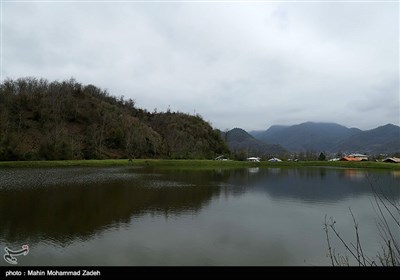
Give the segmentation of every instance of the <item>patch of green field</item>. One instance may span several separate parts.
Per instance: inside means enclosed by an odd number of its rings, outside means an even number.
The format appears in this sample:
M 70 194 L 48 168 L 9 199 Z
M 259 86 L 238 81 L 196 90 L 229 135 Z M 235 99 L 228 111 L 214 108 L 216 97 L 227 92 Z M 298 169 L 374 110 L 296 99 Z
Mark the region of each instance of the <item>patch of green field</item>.
M 95 167 L 126 166 L 149 166 L 171 168 L 239 168 L 257 166 L 261 164 L 241 161 L 226 161 L 204 160 L 174 160 L 152 159 L 135 159 L 131 161 L 127 159 L 119 159 L 113 160 L 107 159 L 105 160 L 72 160 L 50 161 L 12 161 L 0 162 L 0 168 L 5 167 L 13 168 L 46 167 L 59 167 L 80 166 Z
M 174 160 L 152 159 L 135 159 L 131 161 L 127 159 L 109 159 L 105 160 L 72 160 L 50 161 L 14 161 L 0 162 L 0 168 L 18 168 L 41 167 L 58 167 L 81 166 L 93 167 L 126 166 L 148 166 L 168 168 L 189 169 L 202 169 L 225 168 L 235 168 L 258 167 L 266 168 L 271 167 L 286 167 L 290 168 L 303 167 L 330 167 L 347 168 L 390 169 L 400 170 L 400 164 L 377 162 L 332 162 L 324 161 L 278 162 L 274 163 L 266 162 L 254 163 L 256 162 L 234 161 L 197 160 Z
M 300 162 L 281 162 L 275 164 L 282 164 L 282 166 L 301 167 L 313 166 L 315 167 L 319 166 L 323 167 L 327 167 L 350 168 L 357 168 L 366 169 L 364 168 L 373 169 L 395 169 L 400 170 L 400 164 L 389 163 L 381 162 L 373 162 L 365 161 L 357 162 L 335 161 L 337 162 L 323 161 L 302 161 Z

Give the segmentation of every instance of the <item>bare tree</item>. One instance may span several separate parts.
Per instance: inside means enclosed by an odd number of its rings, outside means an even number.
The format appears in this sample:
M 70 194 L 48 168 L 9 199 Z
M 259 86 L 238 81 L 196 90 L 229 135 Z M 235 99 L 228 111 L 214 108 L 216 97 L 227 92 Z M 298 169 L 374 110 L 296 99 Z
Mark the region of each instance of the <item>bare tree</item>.
M 377 226 L 383 242 L 381 249 L 375 257 L 365 255 L 361 242 L 359 232 L 359 225 L 355 218 L 353 213 L 350 208 L 350 213 L 352 217 L 355 231 L 355 243 L 343 239 L 340 233 L 335 226 L 336 222 L 331 216 L 328 220 L 326 216 L 323 227 L 326 235 L 326 239 L 328 247 L 328 255 L 333 266 L 347 266 L 351 265 L 350 260 L 355 261 L 360 266 L 400 266 L 400 239 L 398 235 L 400 228 L 400 203 L 395 201 L 386 195 L 382 189 L 377 190 L 375 186 L 377 182 L 373 182 L 367 174 L 365 175 L 374 194 L 373 203 L 374 210 L 377 216 Z M 345 254 L 336 253 L 335 248 L 332 248 L 330 233 L 339 240 L 339 243 L 343 245 L 345 249 Z

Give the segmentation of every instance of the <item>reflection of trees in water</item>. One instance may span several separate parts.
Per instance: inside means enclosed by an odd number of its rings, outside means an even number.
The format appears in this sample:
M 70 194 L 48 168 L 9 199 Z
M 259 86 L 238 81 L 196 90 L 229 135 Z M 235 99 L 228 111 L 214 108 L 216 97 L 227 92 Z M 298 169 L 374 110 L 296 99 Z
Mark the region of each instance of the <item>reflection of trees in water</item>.
M 351 176 L 346 170 L 321 168 L 275 169 L 221 169 L 197 171 L 189 170 L 159 170 L 150 168 L 135 171 L 138 176 L 128 176 L 118 180 L 114 177 L 108 181 L 86 184 L 79 183 L 54 186 L 0 190 L 0 238 L 11 242 L 24 241 L 37 242 L 43 239 L 51 239 L 64 244 L 77 237 L 85 239 L 95 233 L 119 223 L 129 223 L 131 219 L 145 214 L 166 215 L 178 215 L 189 212 L 198 212 L 214 198 L 220 195 L 228 196 L 240 196 L 247 192 L 262 192 L 273 198 L 297 200 L 307 203 L 326 201 L 333 202 L 349 197 L 371 193 L 370 189 L 364 180 L 350 180 Z M 384 172 L 369 175 L 377 178 L 384 191 L 390 189 L 390 197 L 397 200 L 400 196 L 398 178 L 393 177 Z
M 68 243 L 69 239 L 77 237 L 86 238 L 97 231 L 116 223 L 129 223 L 132 217 L 150 213 L 160 215 L 177 215 L 181 213 L 198 211 L 215 195 L 219 195 L 219 187 L 207 185 L 186 185 L 178 183 L 178 187 L 174 186 L 174 182 L 169 182 L 168 179 L 163 178 L 155 185 L 156 180 L 138 180 L 134 182 L 104 183 L 94 185 L 74 185 L 59 187 L 43 187 L 34 189 L 14 190 L 0 190 L 0 218 L 1 222 L 0 237 L 12 242 L 28 239 L 36 243 L 44 238 Z M 185 181 L 193 181 L 193 175 L 190 179 Z
M 399 180 L 390 173 L 383 171 L 378 171 L 374 172 L 354 169 L 335 169 L 323 168 L 281 168 L 279 172 L 270 168 L 262 169 L 257 173 L 251 173 L 244 169 L 239 170 L 232 172 L 228 182 L 236 187 L 233 188 L 249 191 L 264 192 L 273 198 L 277 198 L 297 200 L 308 203 L 325 201 L 334 202 L 353 196 L 357 196 L 367 194 L 373 194 L 369 185 L 366 174 L 381 186 L 379 191 L 385 193 L 394 199 L 398 200 L 400 196 Z

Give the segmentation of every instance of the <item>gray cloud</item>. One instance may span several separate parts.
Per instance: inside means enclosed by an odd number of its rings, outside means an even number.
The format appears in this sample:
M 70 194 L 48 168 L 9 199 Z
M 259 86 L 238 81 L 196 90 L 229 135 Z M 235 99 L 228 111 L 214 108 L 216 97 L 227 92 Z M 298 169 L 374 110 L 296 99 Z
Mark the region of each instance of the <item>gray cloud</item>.
M 13 78 L 32 76 L 61 80 L 73 77 L 83 83 L 92 83 L 108 90 L 113 94 L 135 99 L 138 106 L 151 110 L 165 110 L 170 106 L 172 110 L 200 114 L 218 128 L 264 129 L 273 124 L 294 124 L 306 121 L 329 121 L 367 129 L 388 123 L 399 124 L 399 3 L 17 3 L 5 2 L 3 6 L 3 76 Z

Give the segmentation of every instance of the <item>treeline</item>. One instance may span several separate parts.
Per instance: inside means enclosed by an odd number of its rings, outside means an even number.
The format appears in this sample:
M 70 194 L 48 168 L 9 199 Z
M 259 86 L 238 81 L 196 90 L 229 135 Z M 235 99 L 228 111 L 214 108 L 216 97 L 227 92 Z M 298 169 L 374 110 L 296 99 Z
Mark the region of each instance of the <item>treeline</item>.
M 135 107 L 135 102 L 131 99 L 112 96 L 105 90 L 100 89 L 92 85 L 83 85 L 72 79 L 60 82 L 56 81 L 50 82 L 44 79 L 28 78 L 23 78 L 15 80 L 5 80 L 0 86 L 0 160 L 36 160 L 81 159 L 130 158 L 150 158 L 199 159 L 212 158 L 220 154 L 229 153 L 229 149 L 221 138 L 219 131 L 214 129 L 198 115 L 195 116 L 177 112 L 152 113 Z

